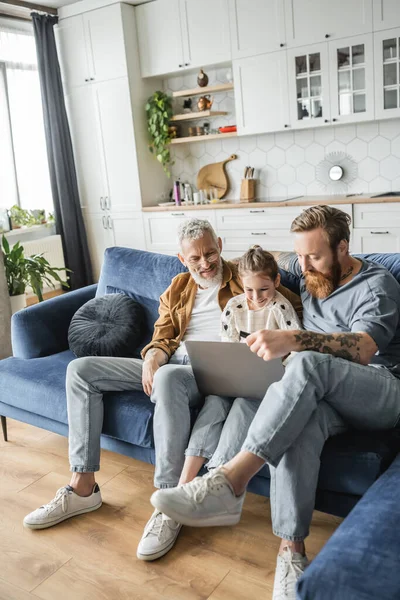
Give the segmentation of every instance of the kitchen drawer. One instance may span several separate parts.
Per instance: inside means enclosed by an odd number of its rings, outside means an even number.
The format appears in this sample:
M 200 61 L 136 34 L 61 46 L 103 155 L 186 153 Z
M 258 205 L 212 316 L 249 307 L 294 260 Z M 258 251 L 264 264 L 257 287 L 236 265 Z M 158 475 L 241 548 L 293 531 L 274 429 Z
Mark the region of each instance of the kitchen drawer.
M 354 205 L 354 219 L 353 228 L 372 228 L 372 230 L 377 227 L 400 227 L 400 202 L 398 203 L 384 203 L 362 204 L 358 204 Z
M 293 220 L 304 210 L 309 206 L 289 206 L 287 207 L 281 207 L 224 209 L 216 210 L 217 232 L 232 230 L 248 230 L 252 231 L 260 229 L 266 229 L 270 230 L 275 229 L 285 230 L 289 231 Z M 341 210 L 352 216 L 352 204 L 336 206 Z
M 240 230 L 233 232 L 219 232 L 219 236 L 221 237 L 223 246 L 222 252 L 223 256 L 228 255 L 232 258 L 232 253 L 238 253 L 235 255 L 239 256 L 248 250 L 252 246 L 256 244 L 267 250 L 274 251 L 293 251 L 293 236 L 287 227 L 286 229 L 260 230 L 251 231 L 247 230 Z
M 176 253 L 179 251 L 178 244 L 178 226 L 185 220 L 192 218 L 198 218 L 208 220 L 215 229 L 215 210 L 193 210 L 189 211 L 181 210 L 177 209 L 172 212 L 147 212 L 143 213 L 145 227 L 146 247 L 148 251 L 159 252 L 163 253 L 168 252 Z
M 354 229 L 352 235 L 351 251 L 355 253 L 369 254 L 370 253 L 400 253 L 400 228 L 394 228 L 390 227 L 386 228 L 379 228 L 375 227 L 370 229 L 364 228 Z

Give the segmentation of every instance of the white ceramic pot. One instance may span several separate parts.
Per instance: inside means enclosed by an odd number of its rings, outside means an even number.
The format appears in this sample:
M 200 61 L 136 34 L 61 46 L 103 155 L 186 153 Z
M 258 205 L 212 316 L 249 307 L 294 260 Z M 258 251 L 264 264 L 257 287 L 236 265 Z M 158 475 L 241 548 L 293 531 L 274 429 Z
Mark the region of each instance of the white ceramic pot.
M 26 307 L 26 295 L 24 294 L 19 294 L 21 295 L 14 296 L 10 296 L 11 311 L 12 313 L 13 314 Z

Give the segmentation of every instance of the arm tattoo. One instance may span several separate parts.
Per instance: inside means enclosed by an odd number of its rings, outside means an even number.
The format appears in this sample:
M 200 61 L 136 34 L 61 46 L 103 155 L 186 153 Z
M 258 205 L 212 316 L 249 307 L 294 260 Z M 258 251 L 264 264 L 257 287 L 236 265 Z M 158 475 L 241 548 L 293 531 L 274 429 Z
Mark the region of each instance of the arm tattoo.
M 168 357 L 166 353 L 162 350 L 159 348 L 151 348 L 146 352 L 144 360 L 147 360 L 158 355 L 163 362 L 161 363 L 164 364 L 168 361 Z M 158 354 L 162 352 L 162 355 Z
M 295 336 L 296 341 L 299 345 L 301 350 L 310 350 L 335 356 L 357 363 L 361 363 L 360 348 L 359 343 L 363 335 L 356 333 L 334 334 L 320 334 L 315 332 L 305 331 L 299 331 Z

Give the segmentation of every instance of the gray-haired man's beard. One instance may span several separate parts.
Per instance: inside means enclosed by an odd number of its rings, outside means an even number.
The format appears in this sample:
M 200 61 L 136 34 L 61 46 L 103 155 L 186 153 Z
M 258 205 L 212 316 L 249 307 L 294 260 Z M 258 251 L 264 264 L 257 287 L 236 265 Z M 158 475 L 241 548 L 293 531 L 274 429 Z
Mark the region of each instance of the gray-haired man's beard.
M 207 289 L 213 287 L 220 286 L 222 282 L 223 276 L 223 266 L 221 258 L 215 274 L 212 278 L 205 278 L 195 271 L 189 268 L 189 270 L 196 284 L 203 288 Z

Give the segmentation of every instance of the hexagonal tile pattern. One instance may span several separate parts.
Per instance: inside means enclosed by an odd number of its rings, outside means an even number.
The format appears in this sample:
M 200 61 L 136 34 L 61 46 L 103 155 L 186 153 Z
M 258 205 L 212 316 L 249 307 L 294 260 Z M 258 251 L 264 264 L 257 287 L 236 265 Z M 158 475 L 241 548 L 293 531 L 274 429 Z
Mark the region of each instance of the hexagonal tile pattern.
M 371 181 L 369 185 L 369 192 L 384 192 L 390 189 L 390 182 L 386 179 L 383 177 L 379 176 Z
M 324 159 L 325 155 L 325 148 L 319 144 L 314 141 L 305 151 L 305 161 L 313 165 L 317 165 L 320 161 Z
M 400 127 L 400 119 L 392 120 L 394 119 L 386 119 L 388 120 L 383 120 L 379 122 L 379 134 L 384 137 L 390 140 L 394 139 L 398 134 Z
M 267 153 L 267 164 L 271 165 L 271 167 L 276 168 L 278 168 L 284 164 L 285 164 L 285 152 L 280 148 L 276 147 Z
M 294 136 L 293 132 L 289 131 L 282 131 L 284 132 L 279 132 L 275 134 L 275 142 L 277 146 L 285 150 L 286 149 L 290 147 L 294 142 Z
M 316 181 L 314 181 L 307 185 L 307 195 L 316 196 L 321 195 L 326 193 L 326 192 L 323 185 Z
M 276 183 L 269 188 L 269 196 L 272 197 L 279 197 L 286 196 L 287 194 L 287 186 L 284 185 L 280 183 Z
M 369 122 L 365 123 L 358 123 L 356 129 L 357 137 L 367 142 L 369 142 L 373 139 L 379 135 L 379 128 L 377 122 Z
M 368 147 L 366 142 L 360 139 L 354 138 L 346 147 L 346 152 L 353 158 L 358 162 L 367 156 L 368 151 Z
M 390 141 L 380 136 L 376 136 L 368 145 L 368 155 L 376 160 L 380 161 L 389 156 L 391 148 Z
M 265 167 L 267 162 L 267 157 L 265 152 L 263 152 L 258 148 L 255 149 L 255 150 L 251 152 L 248 156 L 249 165 L 254 168 L 257 169 L 261 169 Z
M 348 125 L 336 126 L 334 131 L 335 135 L 335 139 L 344 144 L 348 143 L 356 137 L 356 126 L 352 124 L 346 124 Z
M 379 163 L 375 160 L 369 157 L 361 160 L 358 166 L 358 174 L 360 178 L 366 182 L 370 182 L 374 179 L 379 175 Z
M 306 186 L 298 182 L 293 183 L 287 186 L 288 195 L 293 197 L 296 196 L 301 196 L 306 194 Z
M 306 129 L 302 130 L 296 130 L 294 134 L 294 143 L 301 147 L 306 148 L 311 145 L 314 140 L 314 130 L 312 129 Z
M 197 142 L 193 142 L 191 146 L 191 154 L 197 158 L 199 158 L 203 156 L 204 155 L 206 151 L 205 147 L 205 143 L 201 141 Z
M 395 156 L 399 158 L 400 158 L 400 136 L 399 134 L 391 143 L 391 153 Z
M 243 152 L 249 153 L 256 149 L 257 145 L 257 141 L 255 136 L 244 136 L 246 137 L 241 137 L 239 140 L 239 144 L 240 150 L 245 151 Z
M 261 183 L 267 187 L 271 186 L 278 181 L 277 172 L 278 171 L 270 166 L 267 166 L 262 169 L 258 174 L 258 178 L 260 179 Z
M 330 143 L 334 141 L 334 128 L 327 126 L 322 126 L 314 129 L 314 141 L 320 144 L 324 147 Z
M 325 149 L 325 153 L 327 154 L 335 152 L 345 152 L 346 148 L 344 144 L 336 140 L 326 145 Z
M 307 163 L 305 163 L 296 169 L 297 179 L 300 183 L 307 185 L 314 181 L 315 179 L 315 167 Z
M 207 153 L 214 157 L 218 155 L 221 151 L 222 147 L 221 141 L 219 140 L 210 140 L 206 142 L 206 147 Z
M 262 135 L 257 135 L 257 147 L 261 150 L 265 152 L 266 152 L 272 149 L 275 145 L 275 135 L 273 134 L 260 134 Z
M 295 144 L 291 145 L 286 151 L 286 160 L 288 164 L 295 167 L 303 163 L 305 157 L 305 153 L 303 148 Z
M 296 173 L 294 167 L 291 166 L 287 164 L 278 169 L 278 181 L 286 186 L 294 183 L 296 179 Z
M 398 177 L 392 181 L 392 190 L 395 191 L 399 191 L 400 189 L 400 177 Z
M 389 156 L 380 162 L 380 175 L 384 177 L 390 181 L 395 180 L 400 174 L 400 159 L 393 156 Z

